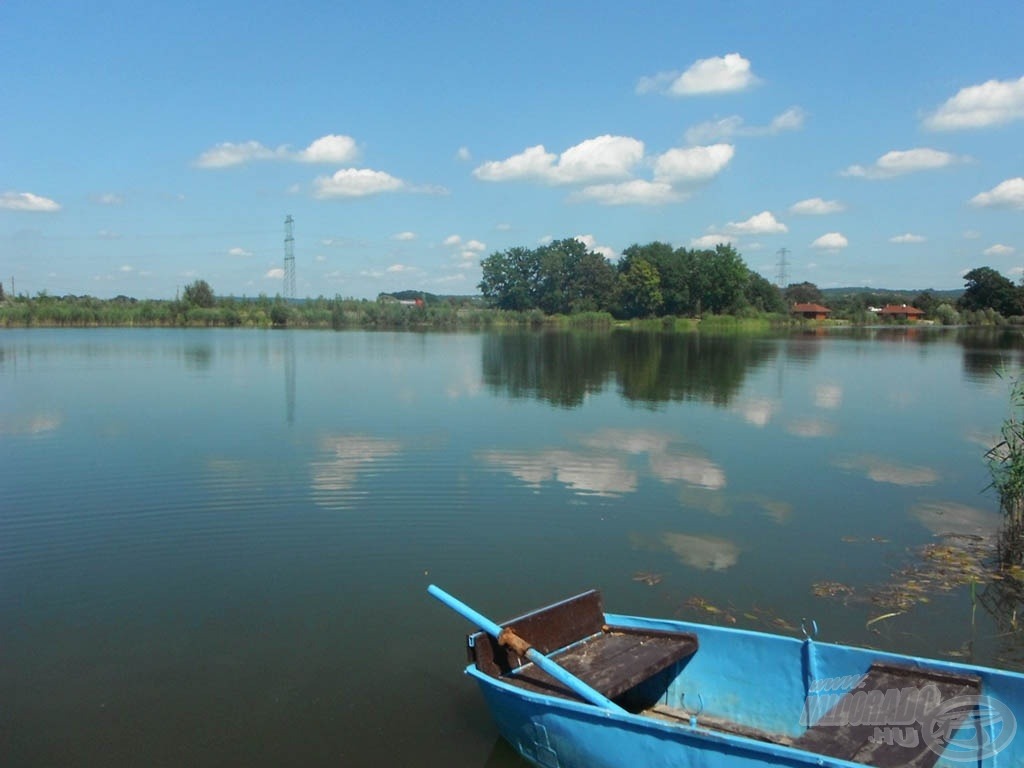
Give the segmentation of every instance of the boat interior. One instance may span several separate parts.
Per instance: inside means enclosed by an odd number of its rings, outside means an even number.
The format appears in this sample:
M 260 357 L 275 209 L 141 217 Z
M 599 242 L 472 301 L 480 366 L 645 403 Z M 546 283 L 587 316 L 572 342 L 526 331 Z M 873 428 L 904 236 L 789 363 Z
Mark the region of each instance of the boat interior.
M 940 758 L 920 732 L 920 722 L 881 737 L 873 724 L 850 725 L 851 695 L 863 698 L 875 690 L 880 698 L 890 691 L 928 692 L 931 707 L 956 697 L 980 694 L 981 679 L 971 675 L 897 664 L 887 660 L 872 661 L 853 690 L 836 694 L 827 700 L 830 707 L 799 724 L 800 709 L 785 714 L 787 728 L 771 728 L 771 720 L 734 709 L 724 713 L 705 706 L 702 698 L 686 697 L 685 688 L 694 685 L 700 674 L 688 680 L 686 669 L 701 652 L 698 633 L 613 624 L 604 612 L 600 592 L 593 590 L 503 623 L 566 670 L 632 714 L 695 728 L 748 738 L 879 768 L 902 766 L 929 768 Z M 481 672 L 528 691 L 582 702 L 573 692 L 521 656 L 480 631 L 468 637 L 469 661 Z M 772 676 L 766 673 L 764 684 L 772 685 Z M 782 638 L 781 642 L 797 643 L 790 638 Z M 729 663 L 725 656 L 716 663 Z M 903 704 L 916 707 L 916 700 Z

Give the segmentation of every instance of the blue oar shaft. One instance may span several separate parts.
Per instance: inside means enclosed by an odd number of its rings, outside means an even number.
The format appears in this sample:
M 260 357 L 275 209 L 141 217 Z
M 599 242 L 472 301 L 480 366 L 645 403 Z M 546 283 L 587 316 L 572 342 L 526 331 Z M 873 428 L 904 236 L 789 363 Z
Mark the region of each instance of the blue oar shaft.
M 524 655 L 538 667 L 585 700 L 599 707 L 613 711 L 624 712 L 622 708 L 550 659 L 531 647 L 527 647 Z M 520 648 L 526 644 L 520 638 L 484 616 L 472 608 L 435 585 L 429 585 L 428 593 L 461 615 L 476 626 L 503 644 L 510 638 L 515 641 L 516 650 L 521 653 Z

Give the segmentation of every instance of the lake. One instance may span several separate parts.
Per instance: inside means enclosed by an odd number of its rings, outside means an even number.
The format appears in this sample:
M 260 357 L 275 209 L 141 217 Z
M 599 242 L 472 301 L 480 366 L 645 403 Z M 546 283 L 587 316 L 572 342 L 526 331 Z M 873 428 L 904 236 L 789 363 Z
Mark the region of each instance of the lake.
M 999 522 L 984 457 L 1008 412 L 1009 378 L 1020 369 L 1024 345 L 1018 332 L 890 328 L 769 338 L 561 333 L 451 334 L 197 330 L 5 330 L 0 332 L 0 745 L 4 766 L 380 766 L 523 766 L 498 739 L 463 668 L 466 623 L 425 594 L 433 581 L 498 620 L 593 587 L 602 588 L 609 611 L 722 622 L 795 634 L 802 619 L 816 619 L 821 638 L 1012 668 L 1024 667 L 1024 644 L 963 585 L 945 592 L 919 587 L 919 550 L 950 533 L 987 537 Z M 912 593 L 912 600 L 893 609 L 893 589 Z

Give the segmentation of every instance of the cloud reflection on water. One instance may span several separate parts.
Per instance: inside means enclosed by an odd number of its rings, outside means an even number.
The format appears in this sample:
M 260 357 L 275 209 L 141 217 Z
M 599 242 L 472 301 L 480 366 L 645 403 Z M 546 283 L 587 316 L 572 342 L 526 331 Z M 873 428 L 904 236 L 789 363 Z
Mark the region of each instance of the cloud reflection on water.
M 840 458 L 833 463 L 837 468 L 858 472 L 863 472 L 867 478 L 880 483 L 886 483 L 901 486 L 922 486 L 934 484 L 939 478 L 938 472 L 930 468 L 919 466 L 905 466 L 885 460 L 877 456 L 867 455 Z
M 695 453 L 672 447 L 673 436 L 653 431 L 609 429 L 575 438 L 580 449 L 552 449 L 537 451 L 513 451 L 491 450 L 478 453 L 478 460 L 508 472 L 530 487 L 538 488 L 545 482 L 556 481 L 581 494 L 606 495 L 623 495 L 637 490 L 640 472 L 629 465 L 630 458 L 647 455 L 649 474 L 666 484 L 682 484 L 716 491 L 726 485 L 725 471 L 713 462 Z
M 347 506 L 346 500 L 348 493 L 356 482 L 360 474 L 368 470 L 374 463 L 399 453 L 403 445 L 398 441 L 364 435 L 334 435 L 321 439 L 321 451 L 328 457 L 311 463 L 313 499 L 318 505 L 334 508 Z
M 913 516 L 935 535 L 952 534 L 963 534 L 987 537 L 996 535 L 1001 525 L 1001 518 L 997 513 L 953 502 L 928 502 L 917 505 L 912 511 Z
M 57 430 L 63 424 L 63 418 L 60 414 L 52 413 L 40 413 L 29 415 L 16 415 L 0 416 L 0 434 L 12 436 L 27 435 L 40 435 Z
M 727 539 L 711 536 L 685 534 L 674 532 L 665 532 L 651 536 L 636 534 L 630 535 L 634 548 L 656 551 L 667 551 L 675 555 L 680 562 L 695 569 L 709 571 L 723 571 L 737 564 L 741 549 L 733 542 Z
M 507 471 L 529 487 L 538 488 L 545 482 L 558 481 L 578 493 L 586 495 L 620 495 L 635 491 L 637 484 L 636 473 L 628 469 L 621 458 L 580 454 L 565 450 L 549 450 L 537 452 L 484 451 L 478 457 L 486 463 Z

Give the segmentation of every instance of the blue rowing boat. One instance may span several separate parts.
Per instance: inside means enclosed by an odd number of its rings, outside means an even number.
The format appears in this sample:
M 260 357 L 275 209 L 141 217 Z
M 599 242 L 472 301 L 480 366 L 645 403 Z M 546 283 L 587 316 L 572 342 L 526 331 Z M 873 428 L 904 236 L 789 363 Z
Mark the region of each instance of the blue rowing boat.
M 468 635 L 469 675 L 477 681 L 502 736 L 529 762 L 545 768 L 588 768 L 792 766 L 903 768 L 1024 766 L 1024 727 L 1018 735 L 1018 719 L 1024 717 L 1024 675 L 1014 672 L 820 642 L 807 632 L 804 640 L 738 629 L 605 613 L 599 591 L 590 591 L 498 625 L 434 586 L 428 591 L 484 630 Z

